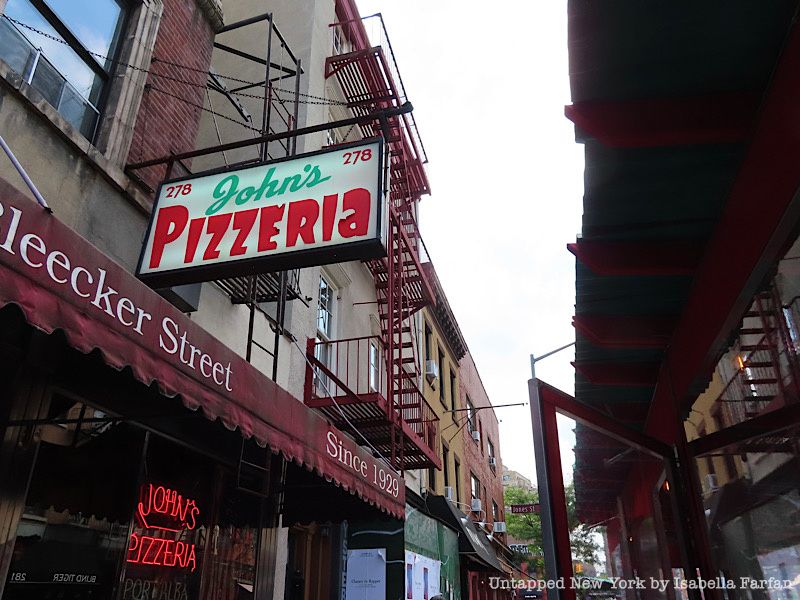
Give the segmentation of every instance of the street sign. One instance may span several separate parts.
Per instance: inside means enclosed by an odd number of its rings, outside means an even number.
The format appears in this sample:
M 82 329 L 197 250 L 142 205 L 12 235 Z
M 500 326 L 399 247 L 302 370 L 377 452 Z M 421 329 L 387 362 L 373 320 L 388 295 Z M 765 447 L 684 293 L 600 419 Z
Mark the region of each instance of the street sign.
M 540 503 L 530 503 L 526 504 L 511 505 L 511 514 L 540 514 Z

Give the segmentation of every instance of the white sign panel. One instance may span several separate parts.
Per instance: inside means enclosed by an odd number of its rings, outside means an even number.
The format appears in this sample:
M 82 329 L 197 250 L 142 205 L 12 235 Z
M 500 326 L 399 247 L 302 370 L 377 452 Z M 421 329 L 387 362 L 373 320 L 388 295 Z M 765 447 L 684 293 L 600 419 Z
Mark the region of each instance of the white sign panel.
M 359 549 L 347 551 L 346 600 L 386 600 L 386 551 L 383 547 L 375 549 Z
M 406 584 L 406 600 L 428 600 L 440 593 L 440 578 L 441 562 L 413 552 L 405 551 Z
M 138 276 L 152 285 L 172 285 L 315 265 L 385 256 L 385 231 L 386 207 L 382 184 L 383 164 L 383 141 L 376 139 L 317 153 L 303 155 L 248 168 L 168 181 L 160 185 L 137 272 Z

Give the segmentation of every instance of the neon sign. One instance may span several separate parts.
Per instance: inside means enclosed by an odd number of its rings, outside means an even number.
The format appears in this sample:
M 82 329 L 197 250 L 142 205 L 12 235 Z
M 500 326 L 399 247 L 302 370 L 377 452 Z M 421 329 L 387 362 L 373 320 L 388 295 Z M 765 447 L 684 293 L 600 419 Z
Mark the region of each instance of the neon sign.
M 141 536 L 132 532 L 127 561 L 129 563 L 185 568 L 190 567 L 191 571 L 195 571 L 196 565 L 195 543 L 177 541 L 173 540 L 148 536 Z
M 176 491 L 162 486 L 155 486 L 151 483 L 143 501 L 139 502 L 137 508 L 137 516 L 143 528 L 177 532 L 184 530 L 193 530 L 196 525 L 196 518 L 199 513 L 199 509 L 193 499 L 185 498 Z
M 154 535 L 140 535 L 134 532 L 131 534 L 127 559 L 128 563 L 152 565 L 174 568 L 188 568 L 193 572 L 196 567 L 196 551 L 194 542 L 182 541 L 168 538 L 169 534 L 178 534 L 195 529 L 200 511 L 194 499 L 185 498 L 175 490 L 150 483 L 143 487 L 140 501 L 137 506 L 136 516 L 140 526 L 145 530 L 155 530 Z

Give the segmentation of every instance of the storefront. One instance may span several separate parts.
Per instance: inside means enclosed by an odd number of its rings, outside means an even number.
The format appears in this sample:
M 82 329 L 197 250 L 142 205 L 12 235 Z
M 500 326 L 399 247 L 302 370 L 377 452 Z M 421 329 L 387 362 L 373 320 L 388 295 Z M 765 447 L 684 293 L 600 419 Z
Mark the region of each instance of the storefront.
M 405 553 L 406 599 L 411 600 L 429 598 L 437 594 L 448 600 L 462 600 L 461 575 L 460 570 L 461 564 L 459 552 L 459 530 L 455 530 L 430 514 L 427 502 L 422 501 L 420 506 L 406 505 L 405 538 Z M 430 497 L 429 502 L 441 502 L 442 497 Z
M 361 522 L 395 523 L 404 516 L 404 487 L 398 474 L 294 398 L 43 209 L 0 180 L 0 434 L 0 596 L 3 600 L 37 598 L 191 599 L 196 598 L 322 598 L 342 590 L 348 525 Z
M 499 581 L 509 578 L 509 573 L 500 561 L 487 533 L 476 523 L 469 518 L 447 499 L 438 496 L 428 500 L 428 505 L 432 514 L 453 530 L 458 532 L 458 544 L 461 579 L 461 597 L 465 600 L 498 600 L 507 598 L 509 593 L 500 585 Z
M 566 111 L 586 152 L 581 235 L 569 248 L 576 258 L 575 398 L 534 379 L 530 386 L 548 576 L 570 578 L 572 572 L 559 440 L 574 434 L 575 515 L 585 525 L 605 532 L 606 572 L 631 583 L 618 591 L 627 598 L 797 598 L 800 591 L 800 530 L 798 526 L 797 430 L 800 426 L 797 306 L 800 277 L 797 267 L 800 214 L 800 141 L 795 100 L 800 90 L 800 39 L 796 1 L 773 3 L 754 10 L 749 2 L 728 2 L 723 12 L 710 4 L 661 6 L 657 16 L 638 2 L 625 0 L 604 11 L 575 0 L 569 6 L 571 104 Z M 556 595 L 570 599 L 579 591 L 568 587 Z M 565 425 L 557 413 L 578 423 Z

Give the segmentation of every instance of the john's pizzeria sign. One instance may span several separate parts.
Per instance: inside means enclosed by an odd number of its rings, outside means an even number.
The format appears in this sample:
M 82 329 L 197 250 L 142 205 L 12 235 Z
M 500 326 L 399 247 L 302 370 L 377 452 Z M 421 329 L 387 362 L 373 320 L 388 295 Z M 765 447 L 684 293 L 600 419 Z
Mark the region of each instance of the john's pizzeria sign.
M 194 499 L 185 497 L 176 490 L 151 483 L 143 487 L 140 501 L 137 506 L 136 518 L 142 532 L 131 532 L 127 561 L 129 563 L 184 569 L 194 571 L 197 565 L 196 548 L 190 533 L 195 529 L 200 511 Z
M 137 272 L 139 278 L 156 286 L 164 286 L 351 260 L 371 258 L 385 255 L 385 242 L 382 143 L 380 139 L 319 153 L 309 154 L 239 170 L 167 181 L 160 186 Z

